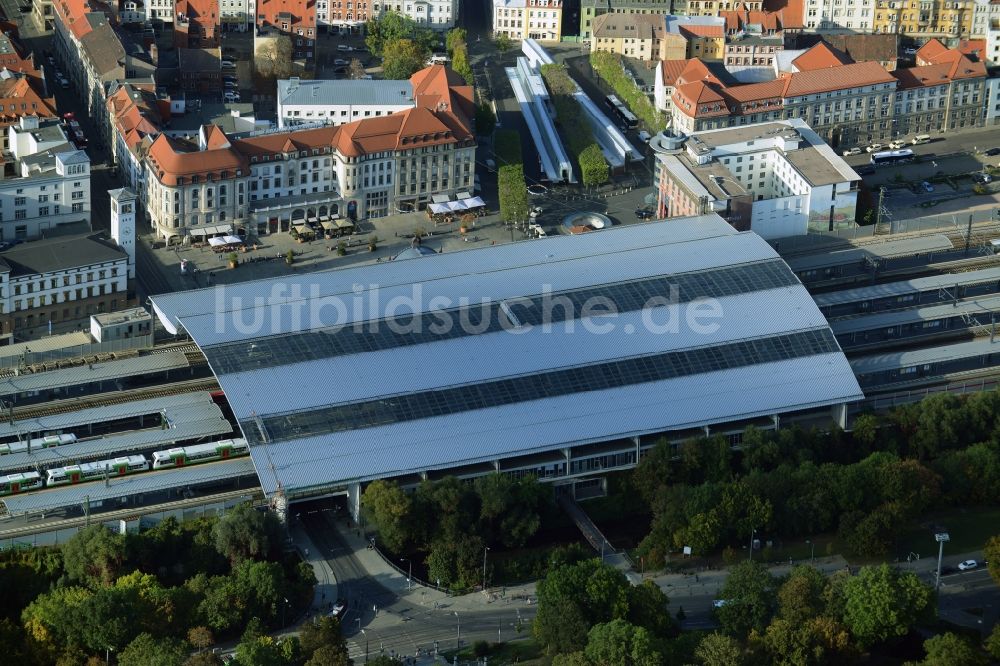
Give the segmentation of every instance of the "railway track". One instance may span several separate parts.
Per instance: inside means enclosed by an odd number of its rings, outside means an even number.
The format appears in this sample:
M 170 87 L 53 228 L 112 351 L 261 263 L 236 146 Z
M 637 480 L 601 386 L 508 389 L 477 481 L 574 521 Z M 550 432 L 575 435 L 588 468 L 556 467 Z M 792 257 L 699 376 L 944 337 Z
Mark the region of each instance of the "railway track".
M 22 407 L 15 407 L 13 411 L 13 420 L 25 420 L 86 409 L 120 404 L 189 392 L 218 390 L 219 386 L 215 378 L 203 378 L 158 386 L 133 389 L 127 391 L 107 393 L 90 396 L 86 396 L 51 402 L 41 405 L 33 405 Z

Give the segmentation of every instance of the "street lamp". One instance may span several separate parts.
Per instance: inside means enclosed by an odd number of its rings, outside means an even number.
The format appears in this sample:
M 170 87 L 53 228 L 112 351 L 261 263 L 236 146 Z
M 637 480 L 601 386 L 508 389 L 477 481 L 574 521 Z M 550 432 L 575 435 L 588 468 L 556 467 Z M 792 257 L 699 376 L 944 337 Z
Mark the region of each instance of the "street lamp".
M 754 541 L 754 537 L 756 532 L 755 528 L 752 528 L 749 546 L 749 555 L 748 560 L 752 562 L 752 557 Z
M 484 547 L 483 562 L 483 590 L 485 593 L 486 587 L 486 568 L 487 552 L 491 549 L 487 546 Z
M 456 618 L 457 626 L 457 630 L 456 649 L 460 649 L 460 640 L 461 642 L 460 633 L 460 619 L 458 611 L 454 611 L 453 613 Z
M 285 615 L 287 607 L 287 606 L 289 602 L 287 598 L 283 598 L 284 602 L 283 606 L 282 607 L 282 629 L 284 629 L 286 625 L 285 622 Z
M 935 533 L 935 539 L 939 544 L 939 553 L 936 574 L 935 590 L 937 591 L 940 586 L 943 552 L 943 547 L 944 543 L 950 540 L 950 536 L 947 532 Z
M 401 558 L 401 562 L 404 561 L 408 562 L 409 566 L 407 581 L 407 588 L 408 592 L 411 588 L 412 572 L 412 560 L 409 558 Z
M 811 542 L 811 540 L 806 540 L 806 543 L 810 545 L 811 549 L 810 564 L 813 564 L 814 560 L 815 543 Z
M 361 633 L 365 636 L 365 663 L 368 663 L 369 647 L 369 641 L 365 629 L 360 629 Z M 359 622 L 360 624 L 360 617 Z

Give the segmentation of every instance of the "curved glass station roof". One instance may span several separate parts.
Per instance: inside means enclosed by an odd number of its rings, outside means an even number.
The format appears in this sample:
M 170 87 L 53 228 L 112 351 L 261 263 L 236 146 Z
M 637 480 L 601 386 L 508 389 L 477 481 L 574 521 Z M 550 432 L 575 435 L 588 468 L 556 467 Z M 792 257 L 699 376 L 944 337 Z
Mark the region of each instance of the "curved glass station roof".
M 339 489 L 352 482 L 482 462 L 637 435 L 696 427 L 859 400 L 862 393 L 822 314 L 792 272 L 764 240 L 752 233 L 738 233 L 716 215 L 618 227 L 596 234 L 557 237 L 438 255 L 414 262 L 393 262 L 153 297 L 155 311 L 169 330 L 185 329 L 205 353 L 240 422 L 265 491 Z

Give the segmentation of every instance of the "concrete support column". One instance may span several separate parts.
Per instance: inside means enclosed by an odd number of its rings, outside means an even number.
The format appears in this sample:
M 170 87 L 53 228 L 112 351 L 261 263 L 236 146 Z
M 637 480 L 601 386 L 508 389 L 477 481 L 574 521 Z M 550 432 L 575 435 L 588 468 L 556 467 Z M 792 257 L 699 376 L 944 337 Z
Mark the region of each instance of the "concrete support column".
M 842 429 L 846 429 L 847 421 L 847 403 L 841 403 L 831 407 L 831 415 L 833 420 Z
M 641 458 L 641 454 L 640 437 L 635 436 L 631 438 L 635 446 L 635 462 L 638 466 Z
M 781 428 L 780 427 L 780 415 L 776 414 L 774 414 L 773 416 L 772 414 L 772 419 L 774 426 L 775 431 L 776 431 Z
M 361 492 L 360 483 L 353 483 L 348 485 L 347 490 L 347 507 L 350 514 L 355 523 L 360 523 L 360 506 Z
M 706 425 L 704 427 L 703 425 L 704 436 L 707 438 L 711 436 L 710 426 Z

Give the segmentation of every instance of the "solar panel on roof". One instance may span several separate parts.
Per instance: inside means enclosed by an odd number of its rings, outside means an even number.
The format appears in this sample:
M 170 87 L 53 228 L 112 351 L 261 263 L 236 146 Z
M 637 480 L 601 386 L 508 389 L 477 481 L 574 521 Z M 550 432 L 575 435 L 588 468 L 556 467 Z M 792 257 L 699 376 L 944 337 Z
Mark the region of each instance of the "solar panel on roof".
M 494 302 L 487 305 L 403 315 L 376 321 L 287 335 L 252 339 L 207 347 L 204 351 L 215 373 L 224 374 L 310 361 L 355 353 L 376 351 L 502 331 L 513 325 L 504 312 L 503 302 Z M 631 282 L 615 283 L 507 300 L 506 304 L 518 324 L 530 326 L 559 323 L 587 311 L 595 312 L 591 306 L 601 299 L 616 312 L 634 312 L 649 306 L 652 298 L 668 299 L 673 303 L 688 303 L 700 298 L 718 298 L 751 291 L 760 291 L 798 284 L 798 280 L 780 259 L 704 271 L 660 276 Z M 567 299 L 571 307 L 565 308 L 558 305 L 560 299 Z M 459 321 L 467 321 L 470 325 L 458 325 Z
M 797 332 L 766 338 L 618 360 L 586 366 L 560 369 L 526 376 L 506 378 L 472 385 L 450 387 L 353 403 L 325 406 L 308 410 L 260 417 L 271 443 L 304 437 L 408 421 L 584 392 L 665 380 L 676 377 L 827 353 L 838 352 L 839 348 L 830 330 L 825 328 Z M 252 444 L 263 442 L 255 421 L 243 421 L 243 430 Z

